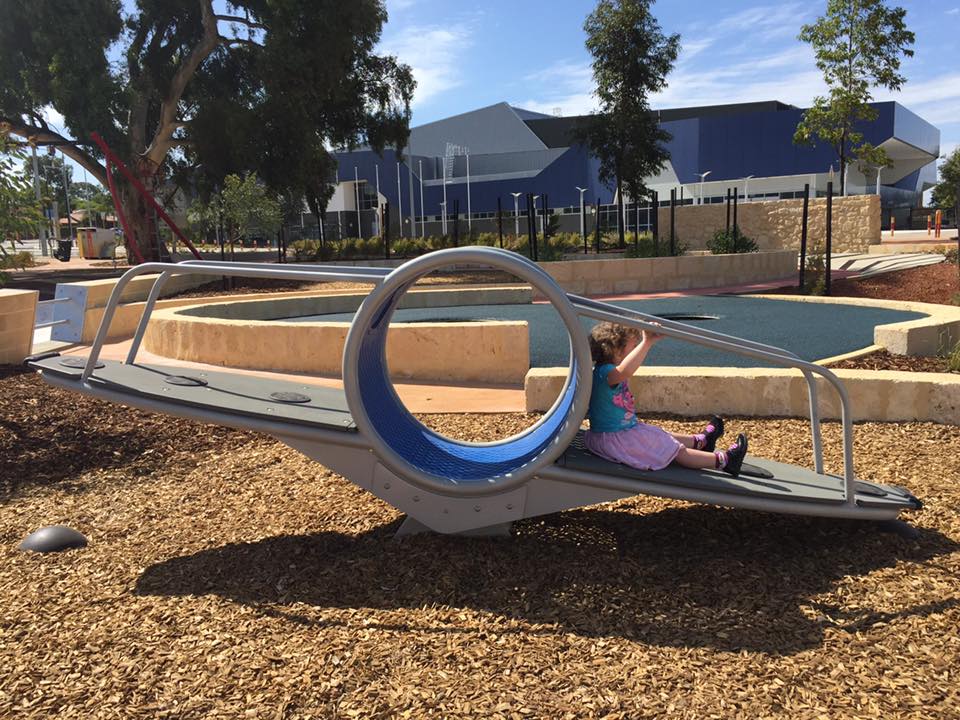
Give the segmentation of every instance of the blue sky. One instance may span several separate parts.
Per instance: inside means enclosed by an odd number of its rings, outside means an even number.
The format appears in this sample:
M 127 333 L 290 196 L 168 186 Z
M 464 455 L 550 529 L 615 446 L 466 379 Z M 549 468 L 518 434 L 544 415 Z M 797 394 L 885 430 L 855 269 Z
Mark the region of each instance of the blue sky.
M 595 0 L 490 0 L 473 4 L 441 0 L 386 0 L 389 19 L 383 30 L 379 51 L 394 54 L 412 67 L 418 84 L 413 106 L 414 126 L 502 101 L 546 113 L 578 114 L 594 110 L 590 58 L 584 46 L 583 20 L 595 6 Z M 665 91 L 652 99 L 653 108 L 770 100 L 778 100 L 804 107 L 825 90 L 810 48 L 796 39 L 801 26 L 824 12 L 827 0 L 812 2 L 729 0 L 667 0 L 654 4 L 654 12 L 665 32 L 680 34 L 682 49 Z M 941 155 L 951 152 L 960 141 L 960 0 L 901 0 L 898 4 L 907 9 L 907 25 L 916 34 L 915 57 L 905 60 L 902 68 L 908 80 L 901 92 L 875 91 L 875 100 L 897 100 L 941 129 Z M 62 126 L 62 117 L 47 113 L 54 124 Z M 82 170 L 76 166 L 74 179 L 82 179 Z
M 419 84 L 413 107 L 413 124 L 417 125 L 501 101 L 545 113 L 579 114 L 594 109 L 590 58 L 584 46 L 583 21 L 595 5 L 594 0 L 489 0 L 477 4 L 451 3 L 446 0 L 387 0 L 389 19 L 382 36 L 381 49 L 396 55 L 412 67 Z M 672 0 L 657 2 L 652 8 L 665 33 L 680 33 L 682 52 L 663 92 L 652 99 L 652 106 L 661 108 L 777 99 L 804 107 L 825 90 L 810 47 L 796 39 L 801 26 L 825 12 L 826 2 L 778 2 Z M 897 4 L 907 9 L 907 26 L 916 34 L 915 57 L 905 60 L 902 67 L 908 81 L 900 93 L 876 90 L 876 100 L 897 100 L 941 129 L 941 153 L 950 152 L 960 140 L 960 0 L 903 0 Z

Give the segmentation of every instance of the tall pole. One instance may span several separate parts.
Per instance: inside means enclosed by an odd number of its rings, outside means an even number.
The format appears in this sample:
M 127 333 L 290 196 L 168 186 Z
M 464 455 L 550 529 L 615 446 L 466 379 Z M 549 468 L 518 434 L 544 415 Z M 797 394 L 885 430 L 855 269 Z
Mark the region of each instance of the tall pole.
M 676 188 L 671 189 L 670 209 L 670 255 L 671 257 L 675 255 L 675 219 L 677 196 Z
M 877 169 L 876 189 L 876 193 L 879 198 L 880 195 L 880 181 L 881 169 L 879 166 Z
M 801 237 L 800 248 L 799 282 L 798 287 L 802 290 L 805 284 L 805 271 L 807 246 L 808 224 L 809 194 L 809 186 L 807 183 L 804 188 L 804 195 L 802 215 Z
M 465 154 L 466 160 L 466 182 L 467 198 L 468 234 L 472 235 L 472 213 L 470 179 L 470 157 L 468 153 Z
M 581 238 L 586 248 L 585 212 L 584 195 L 586 188 L 576 187 L 580 194 L 580 226 Z
M 360 197 L 359 188 L 358 170 L 356 165 L 355 168 L 355 195 L 357 219 L 357 237 L 363 239 L 361 220 Z
M 514 199 L 515 213 L 515 238 L 519 239 L 519 198 L 523 193 L 511 193 Z
M 382 226 L 382 221 L 380 201 L 380 188 L 379 169 L 379 165 L 375 163 L 375 183 L 377 196 L 376 207 L 377 228 L 380 235 L 383 235 Z
M 829 296 L 831 292 L 831 270 L 832 248 L 832 215 L 833 183 L 828 181 L 827 188 L 826 211 L 826 245 L 825 270 L 825 294 Z
M 65 155 L 61 152 L 63 156 L 62 169 L 64 189 L 65 194 L 66 210 L 68 222 L 68 236 L 71 241 L 73 241 L 73 233 L 71 211 L 69 195 L 69 181 L 66 169 Z
M 730 230 L 731 194 L 731 191 L 729 187 L 726 190 L 726 235 L 729 236 Z
M 409 222 L 410 224 L 409 235 L 412 239 L 415 235 L 416 226 L 415 215 L 415 204 L 414 185 L 412 169 L 408 164 L 408 183 L 410 202 L 410 210 Z M 400 225 L 403 226 L 403 222 L 402 215 L 400 215 Z
M 738 188 L 734 186 L 733 193 L 733 233 L 735 240 L 739 236 L 738 219 Z
M 442 218 L 442 234 L 447 236 L 447 194 L 446 190 L 447 182 L 446 159 L 444 159 L 443 172 L 443 181 L 442 185 L 443 189 L 443 206 L 444 210 Z
M 653 213 L 651 227 L 653 240 L 654 254 L 655 256 L 659 256 L 659 198 L 657 190 L 652 192 L 652 199 Z
M 35 145 L 32 148 L 32 160 L 34 176 L 34 185 L 36 200 L 39 206 L 43 209 L 41 196 L 41 192 L 39 178 L 39 169 L 37 153 Z M 39 240 L 41 252 L 44 257 L 49 255 L 47 242 L 46 227 L 46 216 L 44 212 L 44 216 L 39 225 Z
M 397 173 L 397 188 L 398 210 L 398 237 L 403 238 L 403 217 L 402 194 L 402 190 L 400 168 L 400 162 L 398 161 L 396 165 Z
M 423 180 L 422 160 L 418 160 L 419 168 L 420 201 L 421 221 L 421 231 L 420 235 L 422 240 L 425 236 L 425 212 L 424 203 Z

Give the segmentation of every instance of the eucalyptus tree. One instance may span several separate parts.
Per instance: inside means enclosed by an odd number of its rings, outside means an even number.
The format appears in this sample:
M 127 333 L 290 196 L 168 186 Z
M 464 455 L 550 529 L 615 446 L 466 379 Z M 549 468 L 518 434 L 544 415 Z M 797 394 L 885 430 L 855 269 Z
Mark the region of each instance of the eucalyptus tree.
M 585 22 L 586 46 L 593 59 L 592 66 L 598 110 L 580 123 L 575 134 L 600 161 L 599 178 L 608 185 L 615 184 L 617 189 L 619 243 L 624 246 L 623 197 L 625 190 L 635 201 L 648 193 L 643 178 L 657 175 L 670 157 L 665 145 L 672 137 L 660 127 L 656 117 L 650 110 L 648 97 L 666 87 L 666 79 L 677 58 L 680 38 L 677 34 L 665 35 L 651 12 L 651 0 L 601 0 Z
M 801 144 L 825 143 L 832 147 L 839 160 L 841 195 L 845 190 L 845 170 L 854 159 L 864 169 L 890 166 L 890 161 L 885 151 L 865 141 L 857 125 L 875 120 L 878 113 L 870 104 L 873 88 L 880 87 L 895 91 L 901 89 L 906 80 L 900 69 L 901 57 L 911 57 L 915 35 L 905 25 L 906 10 L 899 7 L 891 8 L 882 0 L 828 0 L 826 14 L 813 23 L 802 27 L 799 39 L 812 45 L 817 64 L 829 89 L 828 97 L 818 96 L 804 115 L 795 132 L 794 142 Z
M 410 104 L 415 84 L 409 66 L 374 51 L 387 16 L 383 0 L 233 0 L 215 10 L 213 0 L 137 0 L 128 13 L 121 0 L 7 0 L 0 29 L 0 117 L 15 134 L 42 142 L 78 140 L 60 147 L 105 186 L 107 177 L 100 153 L 84 143 L 97 131 L 151 192 L 158 195 L 171 181 L 200 196 L 218 190 L 227 175 L 254 171 L 275 192 L 296 190 L 316 204 L 326 204 L 334 161 L 328 148 L 366 143 L 375 149 L 405 146 L 409 132 Z M 155 257 L 153 214 L 131 186 L 122 185 L 123 206 L 142 256 Z M 49 121 L 50 108 L 63 117 L 64 133 Z

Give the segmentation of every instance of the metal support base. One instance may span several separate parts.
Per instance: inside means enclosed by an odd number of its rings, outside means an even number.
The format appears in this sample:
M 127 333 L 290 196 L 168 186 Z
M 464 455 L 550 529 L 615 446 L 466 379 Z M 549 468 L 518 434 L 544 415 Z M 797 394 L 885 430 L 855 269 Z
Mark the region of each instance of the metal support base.
M 455 533 L 451 533 L 452 535 L 468 537 L 509 537 L 512 524 L 511 522 L 502 523 Z M 397 531 L 394 537 L 394 539 L 423 533 L 432 533 L 436 532 L 410 516 L 407 516 L 401 526 Z

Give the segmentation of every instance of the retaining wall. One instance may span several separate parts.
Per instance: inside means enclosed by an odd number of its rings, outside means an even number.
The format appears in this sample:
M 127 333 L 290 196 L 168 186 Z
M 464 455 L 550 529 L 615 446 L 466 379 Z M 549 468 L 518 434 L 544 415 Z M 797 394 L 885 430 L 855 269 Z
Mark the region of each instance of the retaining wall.
M 745 203 L 738 204 L 738 226 L 743 234 L 755 240 L 761 250 L 800 249 L 803 199 Z M 832 252 L 867 252 L 870 246 L 879 244 L 881 240 L 881 214 L 879 197 L 874 194 L 833 198 L 832 215 Z M 726 204 L 710 204 L 704 205 L 677 206 L 675 218 L 675 237 L 691 250 L 703 249 L 716 230 L 726 228 Z M 826 245 L 826 198 L 817 198 L 809 200 L 808 227 L 808 249 Z M 661 244 L 669 242 L 670 214 L 669 207 L 660 207 L 659 212 L 659 232 Z
M 31 353 L 36 312 L 39 293 L 34 290 L 0 289 L 0 365 L 11 364 L 18 364 Z

